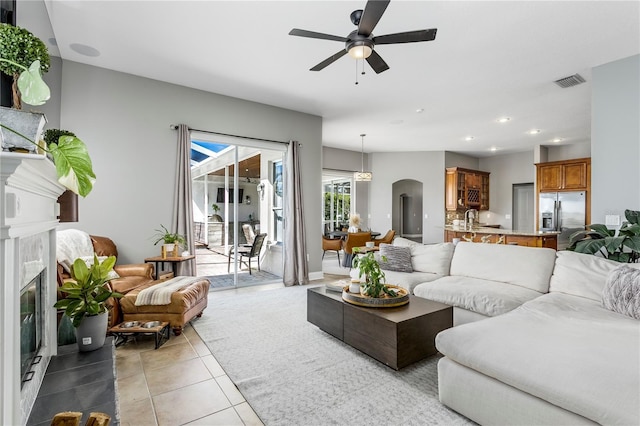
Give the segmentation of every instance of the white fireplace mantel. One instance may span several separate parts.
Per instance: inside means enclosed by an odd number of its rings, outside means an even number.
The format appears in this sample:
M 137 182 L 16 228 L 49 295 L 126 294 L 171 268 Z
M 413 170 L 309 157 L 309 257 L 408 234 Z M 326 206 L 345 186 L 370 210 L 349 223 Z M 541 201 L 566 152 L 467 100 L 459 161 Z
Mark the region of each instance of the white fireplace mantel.
M 0 424 L 25 425 L 50 359 L 57 351 L 56 311 L 53 307 L 56 296 L 55 230 L 58 224 L 57 216 L 59 207 L 56 201 L 65 188 L 57 182 L 55 165 L 43 155 L 0 152 L 0 342 L 0 398 Z M 44 268 L 44 287 L 42 295 L 45 307 L 43 341 L 39 354 L 43 359 L 33 369 L 35 376 L 20 389 L 20 291 L 28 279 L 24 259 L 28 256 L 31 260 L 35 253 L 25 253 L 25 241 L 41 241 L 37 254 Z

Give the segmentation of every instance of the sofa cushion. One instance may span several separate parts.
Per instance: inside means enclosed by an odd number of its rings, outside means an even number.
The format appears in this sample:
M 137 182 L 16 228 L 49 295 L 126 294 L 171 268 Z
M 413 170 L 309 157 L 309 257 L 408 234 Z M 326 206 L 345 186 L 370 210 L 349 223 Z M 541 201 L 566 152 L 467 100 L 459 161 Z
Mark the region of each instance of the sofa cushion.
M 429 244 L 427 245 L 417 244 L 409 246 L 411 253 L 411 259 L 413 270 L 416 271 L 432 273 L 445 276 L 449 274 L 450 266 L 455 247 L 453 243 L 440 243 L 438 244 Z
M 421 245 L 421 244 L 415 241 L 411 240 L 401 237 L 395 237 L 392 244 L 395 246 L 407 247 L 417 245 Z
M 504 314 L 516 308 L 526 302 L 542 295 L 542 293 L 527 288 L 495 281 L 456 276 L 447 276 L 435 281 L 417 285 L 414 289 L 414 295 L 458 307 L 488 316 L 495 316 Z
M 549 282 L 553 271 L 556 255 L 555 249 L 539 248 L 510 245 L 461 242 L 456 245 L 451 264 L 450 275 L 463 276 L 508 283 L 540 292 L 545 293 L 549 291 Z
M 603 306 L 607 309 L 636 319 L 640 319 L 640 270 L 636 268 L 632 268 L 626 265 L 622 265 L 613 270 L 609 275 L 602 296 Z
M 424 272 L 415 271 L 411 273 L 398 272 L 394 271 L 385 271 L 385 281 L 386 283 L 399 286 L 405 289 L 411 294 L 413 294 L 414 288 L 419 284 L 427 282 L 430 282 L 443 277 L 442 275 Z
M 436 338 L 436 348 L 447 357 L 458 363 L 499 381 L 601 424 L 640 425 L 640 362 L 640 321 L 604 309 L 596 301 L 559 293 L 550 293 L 537 298 L 504 315 L 452 328 L 439 333 Z
M 588 298 L 600 302 L 602 299 L 602 293 L 608 277 L 613 270 L 621 265 L 620 263 L 600 257 L 588 254 L 577 253 L 572 251 L 558 251 L 554 270 L 550 282 L 550 292 L 558 292 Z M 640 264 L 636 264 L 628 266 L 638 268 Z
M 394 245 L 381 243 L 380 246 L 380 259 L 379 264 L 381 269 L 391 271 L 405 272 L 409 273 L 413 271 L 411 259 L 411 251 L 409 247 L 395 246 Z

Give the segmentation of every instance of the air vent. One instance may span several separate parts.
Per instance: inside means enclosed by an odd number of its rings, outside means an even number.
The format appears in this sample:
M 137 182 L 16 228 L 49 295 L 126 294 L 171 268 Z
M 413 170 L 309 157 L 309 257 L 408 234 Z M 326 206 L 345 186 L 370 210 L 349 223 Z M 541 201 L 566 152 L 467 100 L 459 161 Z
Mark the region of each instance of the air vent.
M 578 74 L 574 74 L 574 75 L 569 76 L 555 81 L 556 84 L 562 88 L 566 88 L 578 85 L 585 82 L 584 78 Z

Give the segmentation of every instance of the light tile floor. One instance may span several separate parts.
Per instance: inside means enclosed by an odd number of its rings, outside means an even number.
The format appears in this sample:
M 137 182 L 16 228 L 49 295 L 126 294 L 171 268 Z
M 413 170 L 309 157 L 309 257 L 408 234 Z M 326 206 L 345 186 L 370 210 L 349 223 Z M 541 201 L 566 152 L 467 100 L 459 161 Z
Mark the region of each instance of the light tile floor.
M 159 425 L 175 426 L 184 425 L 262 425 L 262 422 L 232 382 L 191 325 L 187 325 L 180 336 L 172 336 L 159 349 L 155 350 L 153 336 L 142 336 L 116 348 L 116 371 L 121 424 L 125 426 Z M 323 262 L 323 271 L 327 274 L 325 280 L 312 282 L 318 284 L 339 279 L 348 274 L 348 268 L 338 267 L 337 258 L 327 253 Z M 228 297 L 251 292 L 264 291 L 283 287 L 282 283 L 215 291 L 215 298 Z

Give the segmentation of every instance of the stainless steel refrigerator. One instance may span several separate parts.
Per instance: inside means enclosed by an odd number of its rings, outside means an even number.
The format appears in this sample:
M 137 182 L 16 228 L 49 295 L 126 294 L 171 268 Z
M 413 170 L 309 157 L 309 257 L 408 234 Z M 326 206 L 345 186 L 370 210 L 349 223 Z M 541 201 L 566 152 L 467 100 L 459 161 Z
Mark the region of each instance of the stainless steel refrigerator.
M 558 236 L 558 250 L 562 250 L 568 247 L 570 235 L 577 231 L 585 229 L 586 203 L 586 196 L 584 191 L 576 191 L 572 192 L 541 193 L 539 200 L 539 231 L 557 231 L 561 233 Z

